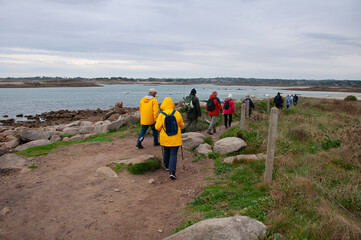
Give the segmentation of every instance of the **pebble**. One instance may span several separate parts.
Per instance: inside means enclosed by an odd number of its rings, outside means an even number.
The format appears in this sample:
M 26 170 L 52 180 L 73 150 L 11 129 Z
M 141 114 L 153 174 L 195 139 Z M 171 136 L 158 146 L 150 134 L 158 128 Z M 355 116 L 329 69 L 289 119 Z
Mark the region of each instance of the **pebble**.
M 11 211 L 12 210 L 8 207 L 4 207 L 1 211 L 1 215 L 4 216 L 8 215 Z
M 150 183 L 151 185 L 155 183 L 155 179 L 150 179 L 149 181 L 149 185 Z
M 110 201 L 109 199 L 109 202 L 113 202 L 115 201 L 111 199 Z
M 162 229 L 158 229 L 158 232 L 161 233 L 164 231 Z
M 114 189 L 115 192 L 120 192 L 120 189 Z

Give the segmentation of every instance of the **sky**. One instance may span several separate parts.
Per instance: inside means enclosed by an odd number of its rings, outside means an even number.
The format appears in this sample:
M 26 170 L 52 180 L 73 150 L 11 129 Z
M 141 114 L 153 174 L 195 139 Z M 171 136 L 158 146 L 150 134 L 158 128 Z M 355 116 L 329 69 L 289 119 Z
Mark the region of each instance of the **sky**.
M 361 0 L 355 0 L 117 0 L 0 0 L 0 77 L 32 77 L 36 76 L 93 78 L 97 77 L 160 78 L 189 78 L 234 77 L 257 78 L 361 80 Z

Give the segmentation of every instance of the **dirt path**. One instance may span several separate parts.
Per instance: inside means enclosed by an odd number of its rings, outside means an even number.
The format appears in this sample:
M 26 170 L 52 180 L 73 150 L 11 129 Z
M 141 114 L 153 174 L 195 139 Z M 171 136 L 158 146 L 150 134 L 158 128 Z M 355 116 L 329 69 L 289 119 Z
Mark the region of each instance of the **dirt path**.
M 73 145 L 52 150 L 49 155 L 32 158 L 34 163 L 38 168 L 27 173 L 16 173 L 11 176 L 0 176 L 0 210 L 7 206 L 11 209 L 10 213 L 0 215 L 0 239 L 148 239 L 162 239 L 172 233 L 178 225 L 182 223 L 182 215 L 185 205 L 199 194 L 209 182 L 203 180 L 209 176 L 213 176 L 214 161 L 208 160 L 193 163 L 194 155 L 184 150 L 186 170 L 182 171 L 181 152 L 178 153 L 177 180 L 173 181 L 169 179 L 168 173 L 163 169 L 141 175 L 133 175 L 125 171 L 118 173 L 118 178 L 94 177 L 97 168 L 104 166 L 116 160 L 147 154 L 161 157 L 161 147 L 153 147 L 152 138 L 149 134 L 143 142 L 144 149 L 135 148 L 136 136 L 129 136 L 123 139 L 117 139 L 110 143 L 86 143 Z M 221 132 L 217 127 L 217 134 L 211 136 L 215 141 L 225 129 L 223 125 Z M 149 179 L 155 179 L 155 184 L 149 184 Z

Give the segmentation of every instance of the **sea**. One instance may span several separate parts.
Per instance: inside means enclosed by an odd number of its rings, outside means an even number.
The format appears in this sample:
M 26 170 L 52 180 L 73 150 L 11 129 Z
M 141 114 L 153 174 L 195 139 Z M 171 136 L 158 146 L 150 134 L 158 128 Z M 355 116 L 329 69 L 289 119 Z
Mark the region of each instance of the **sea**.
M 66 110 L 83 110 L 110 109 L 119 101 L 123 101 L 123 107 L 139 107 L 139 102 L 148 92 L 150 88 L 156 88 L 158 102 L 161 103 L 165 97 L 171 97 L 174 102 L 178 102 L 188 95 L 194 87 L 197 92 L 197 97 L 201 100 L 206 101 L 214 90 L 216 90 L 221 101 L 227 98 L 230 93 L 232 94 L 234 99 L 242 99 L 246 94 L 250 94 L 253 98 L 273 98 L 279 91 L 283 97 L 288 95 L 295 94 L 299 96 L 343 99 L 349 93 L 327 92 L 301 91 L 285 90 L 284 87 L 246 86 L 224 86 L 209 84 L 183 85 L 151 84 L 122 84 L 120 85 L 104 85 L 100 87 L 86 87 L 42 88 L 0 88 L 0 119 L 8 119 L 13 118 L 17 120 L 27 120 L 22 118 L 15 117 L 19 114 L 28 115 L 33 115 L 51 111 Z M 357 94 L 359 99 L 361 94 Z

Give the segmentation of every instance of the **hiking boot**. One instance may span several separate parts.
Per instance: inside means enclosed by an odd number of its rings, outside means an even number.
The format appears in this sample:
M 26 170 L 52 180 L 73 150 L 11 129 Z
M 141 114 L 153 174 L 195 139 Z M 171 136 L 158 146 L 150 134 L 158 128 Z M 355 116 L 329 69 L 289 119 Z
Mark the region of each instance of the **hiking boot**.
M 177 179 L 176 178 L 175 172 L 170 172 L 170 178 L 173 180 Z
M 211 131 L 207 131 L 207 132 L 209 135 L 213 135 Z
M 181 133 L 185 133 L 186 131 L 187 130 L 183 129 L 182 128 Z
M 160 143 L 159 142 L 155 142 L 154 145 L 155 146 L 160 146 Z
M 144 148 L 141 143 L 142 142 L 137 142 L 137 143 L 136 147 L 140 149 L 143 149 Z
M 164 167 L 165 170 L 168 171 L 169 171 L 169 168 L 168 167 Z
M 216 133 L 216 129 L 213 129 L 213 133 Z

